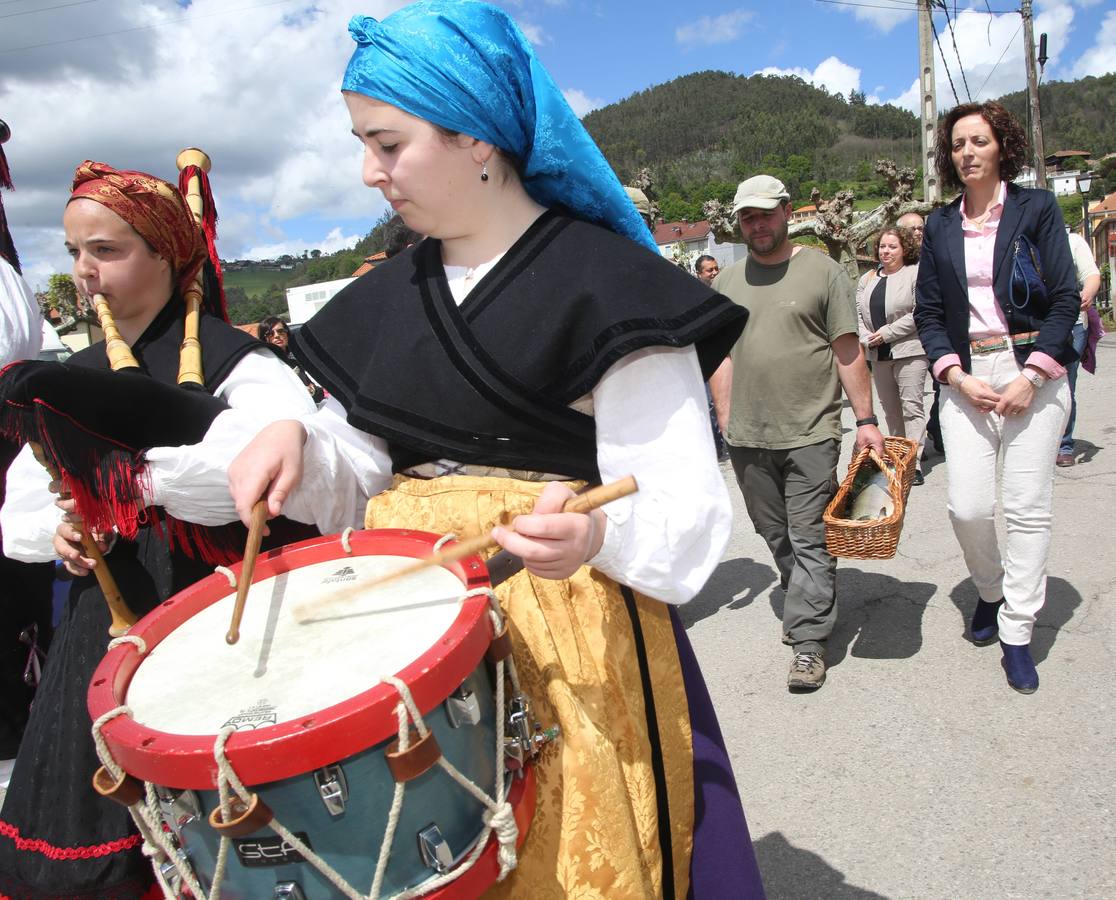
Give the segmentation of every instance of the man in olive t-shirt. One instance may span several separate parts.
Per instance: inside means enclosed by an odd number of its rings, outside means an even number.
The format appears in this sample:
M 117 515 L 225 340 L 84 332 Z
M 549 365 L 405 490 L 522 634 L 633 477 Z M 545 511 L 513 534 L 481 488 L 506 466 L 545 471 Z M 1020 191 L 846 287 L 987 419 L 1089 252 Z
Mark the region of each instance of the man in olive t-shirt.
M 857 420 L 856 448 L 868 445 L 883 453 L 883 439 L 873 415 L 870 379 L 858 339 L 853 284 L 842 267 L 821 252 L 792 244 L 788 239 L 789 195 L 779 180 L 761 174 L 740 184 L 733 208 L 750 256 L 721 272 L 711 287 L 750 310 L 749 321 L 732 352 L 710 382 L 736 477 L 753 524 L 772 552 L 784 588 L 783 641 L 795 649 L 787 681 L 790 690 L 816 690 L 825 682 L 825 643 L 836 622 L 835 559 L 826 551 L 822 515 L 837 486 L 836 473 L 841 437 L 841 388 L 848 396 Z

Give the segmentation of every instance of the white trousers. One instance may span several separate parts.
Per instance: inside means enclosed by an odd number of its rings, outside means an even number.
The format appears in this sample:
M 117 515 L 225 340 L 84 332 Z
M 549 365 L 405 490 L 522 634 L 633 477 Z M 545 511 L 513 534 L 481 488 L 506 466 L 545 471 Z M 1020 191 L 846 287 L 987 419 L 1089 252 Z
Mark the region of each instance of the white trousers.
M 951 385 L 941 388 L 940 423 L 946 449 L 949 515 L 971 576 L 982 600 L 988 602 L 1005 601 L 998 615 L 999 639 L 1009 645 L 1029 644 L 1034 621 L 1045 600 L 1047 560 L 1051 535 L 1054 464 L 1069 409 L 1070 391 L 1065 377 L 1049 381 L 1036 391 L 1029 409 L 1021 415 L 1004 417 L 978 410 Z M 1011 350 L 973 356 L 972 374 L 1000 392 L 1022 371 Z M 995 528 L 997 459 L 1003 460 L 999 489 L 1006 529 L 1006 546 L 1002 557 Z
M 884 413 L 886 433 L 912 440 L 917 444 L 916 467 L 920 468 L 925 439 L 928 411 L 924 404 L 928 358 L 924 355 L 872 363 L 872 373 L 877 396 Z

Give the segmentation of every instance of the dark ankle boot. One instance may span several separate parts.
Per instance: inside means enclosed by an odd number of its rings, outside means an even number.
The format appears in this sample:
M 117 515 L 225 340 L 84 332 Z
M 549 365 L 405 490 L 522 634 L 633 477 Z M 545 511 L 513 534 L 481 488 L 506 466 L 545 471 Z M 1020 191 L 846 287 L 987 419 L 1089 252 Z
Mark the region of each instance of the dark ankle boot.
M 970 624 L 970 635 L 972 643 L 977 646 L 987 646 L 995 643 L 998 637 L 998 626 L 997 621 L 998 611 L 1004 602 L 1002 598 L 992 604 L 979 599 Z
M 1034 693 L 1040 684 L 1037 671 L 1029 650 L 1029 645 L 1018 646 L 1005 644 L 1000 642 L 1003 653 L 1002 665 L 1005 671 L 1008 683 L 1012 688 L 1021 693 L 1028 694 Z

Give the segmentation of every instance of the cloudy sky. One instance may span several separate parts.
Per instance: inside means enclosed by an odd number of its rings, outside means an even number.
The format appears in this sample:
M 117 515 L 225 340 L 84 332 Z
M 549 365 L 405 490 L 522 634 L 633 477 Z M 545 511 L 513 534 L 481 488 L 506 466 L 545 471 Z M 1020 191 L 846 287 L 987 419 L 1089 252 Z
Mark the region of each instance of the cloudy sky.
M 28 278 L 37 288 L 54 271 L 68 271 L 60 222 L 74 165 L 86 157 L 175 178 L 174 159 L 180 148 L 196 144 L 210 153 L 220 224 L 219 250 L 224 258 L 256 258 L 317 248 L 328 252 L 353 244 L 384 210 L 379 195 L 360 184 L 358 150 L 337 87 L 352 46 L 345 24 L 354 12 L 381 17 L 406 4 L 395 0 L 27 0 L 0 0 L 0 114 L 14 134 L 5 148 L 17 190 L 3 194 L 8 217 Z M 696 18 L 675 0 L 503 0 L 579 114 L 684 74 L 705 69 L 796 74 L 833 92 L 864 91 L 872 100 L 916 108 L 918 55 L 914 0 L 786 0 L 777 4 L 705 0 Z M 1020 17 L 1009 0 L 965 1 L 934 17 L 957 93 L 982 99 L 1021 89 L 1025 83 Z M 1045 80 L 1064 80 L 1116 71 L 1116 9 L 1105 0 L 1035 1 L 1035 32 L 1050 35 Z M 936 54 L 939 109 L 955 103 L 941 57 Z

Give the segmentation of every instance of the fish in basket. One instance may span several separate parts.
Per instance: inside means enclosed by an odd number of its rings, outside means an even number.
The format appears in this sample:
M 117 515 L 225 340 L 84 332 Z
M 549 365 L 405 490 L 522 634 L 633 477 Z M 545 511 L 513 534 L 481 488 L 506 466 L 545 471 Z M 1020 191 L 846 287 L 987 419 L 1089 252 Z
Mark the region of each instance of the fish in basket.
M 913 441 L 888 436 L 885 440 L 885 452 L 883 457 L 869 448 L 863 448 L 854 457 L 845 478 L 823 514 L 827 549 L 834 556 L 857 559 L 890 559 L 895 554 L 904 519 L 917 447 Z

